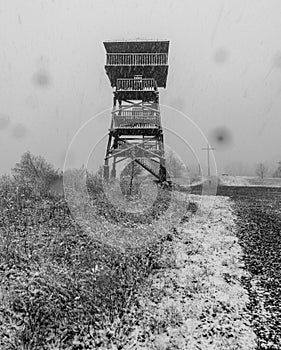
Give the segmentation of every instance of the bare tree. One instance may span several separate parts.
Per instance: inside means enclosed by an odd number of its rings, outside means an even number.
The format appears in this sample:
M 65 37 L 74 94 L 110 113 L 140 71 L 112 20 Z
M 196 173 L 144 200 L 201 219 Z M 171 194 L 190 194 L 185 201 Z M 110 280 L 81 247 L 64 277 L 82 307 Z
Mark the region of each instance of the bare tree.
M 170 175 L 170 176 L 175 177 L 175 178 L 180 177 L 185 174 L 187 170 L 184 164 L 176 154 L 172 151 L 168 151 L 166 155 L 166 163 L 167 169 Z
M 122 170 L 120 178 L 123 179 L 123 183 L 124 182 L 124 178 L 129 177 L 130 179 L 128 186 L 125 186 L 129 188 L 127 188 L 126 193 L 131 195 L 132 194 L 133 186 L 133 181 L 142 173 L 142 169 L 140 165 L 134 161 L 131 161 L 130 163 L 126 165 L 124 169 Z
M 33 155 L 29 152 L 25 152 L 22 156 L 20 161 L 12 170 L 13 176 L 18 184 L 24 184 L 31 187 L 36 191 L 41 192 L 45 192 L 49 190 L 51 184 L 62 176 L 57 169 L 56 171 L 53 166 L 46 161 L 43 157 Z
M 134 161 L 130 161 L 132 162 L 128 163 L 122 171 L 121 173 L 121 177 L 124 176 L 128 176 L 135 177 L 141 174 L 142 172 L 142 167 Z
M 273 176 L 274 177 L 281 177 L 281 161 L 279 161 L 278 164 L 278 168 L 274 171 Z
M 256 167 L 256 172 L 257 176 L 261 178 L 262 179 L 264 178 L 268 170 L 268 169 L 265 165 L 264 163 L 258 163 Z

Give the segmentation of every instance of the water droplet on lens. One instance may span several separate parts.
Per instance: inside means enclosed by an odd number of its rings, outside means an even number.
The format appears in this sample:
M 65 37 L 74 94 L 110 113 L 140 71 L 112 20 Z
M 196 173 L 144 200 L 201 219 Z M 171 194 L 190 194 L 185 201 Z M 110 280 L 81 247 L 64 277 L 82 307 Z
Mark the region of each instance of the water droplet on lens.
M 45 70 L 42 69 L 40 70 L 34 74 L 33 79 L 34 84 L 41 88 L 45 88 L 49 86 L 51 81 L 49 73 Z
M 210 137 L 210 142 L 212 145 L 213 146 L 219 150 L 223 150 L 229 148 L 233 143 L 233 139 L 231 131 L 228 128 L 224 127 L 217 127 L 210 132 L 210 134 L 209 139 Z
M 228 59 L 229 55 L 227 50 L 223 48 L 221 48 L 217 49 L 214 53 L 213 58 L 215 62 L 221 64 L 221 63 L 225 63 Z

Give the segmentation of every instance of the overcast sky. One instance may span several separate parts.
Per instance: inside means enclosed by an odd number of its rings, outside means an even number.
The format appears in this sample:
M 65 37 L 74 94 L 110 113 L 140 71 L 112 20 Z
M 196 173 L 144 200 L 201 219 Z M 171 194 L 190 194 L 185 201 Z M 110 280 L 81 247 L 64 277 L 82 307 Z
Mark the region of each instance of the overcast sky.
M 252 165 L 262 160 L 273 164 L 281 159 L 281 19 L 281 0 L 181 0 L 114 0 L 0 0 L 0 147 L 1 173 L 7 172 L 19 159 L 22 153 L 27 150 L 43 156 L 57 167 L 62 168 L 65 155 L 71 140 L 79 128 L 99 112 L 110 108 L 112 104 L 112 91 L 104 69 L 105 53 L 102 41 L 114 39 L 170 39 L 169 72 L 166 89 L 161 89 L 160 100 L 163 104 L 180 110 L 192 120 L 210 140 L 211 145 L 217 148 L 215 156 L 219 172 L 224 172 L 232 162 Z M 205 155 L 201 148 L 205 146 L 204 138 L 194 136 L 200 133 L 190 121 L 184 121 L 181 113 L 169 111 L 163 119 L 164 126 L 179 133 L 203 162 Z M 110 117 L 109 110 L 98 117 L 86 133 L 79 132 L 83 139 L 88 138 L 87 148 L 92 147 L 107 133 Z M 77 148 L 72 150 L 71 159 L 79 163 L 91 150 Z M 216 130 L 225 130 L 223 142 L 216 141 Z M 101 143 L 98 153 L 101 161 L 105 150 Z M 196 133 L 190 131 L 196 129 Z

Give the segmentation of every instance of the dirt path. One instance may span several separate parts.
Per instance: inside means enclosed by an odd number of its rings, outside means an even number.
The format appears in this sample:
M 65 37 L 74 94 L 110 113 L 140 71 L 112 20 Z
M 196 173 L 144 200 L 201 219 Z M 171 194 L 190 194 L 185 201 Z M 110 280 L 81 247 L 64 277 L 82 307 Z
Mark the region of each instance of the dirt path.
M 210 206 L 211 197 L 191 196 L 191 201 L 199 203 L 199 209 L 187 223 L 181 225 L 171 238 L 170 246 L 173 250 L 174 260 L 172 266 L 159 270 L 150 277 L 147 287 L 139 297 L 139 307 L 137 311 L 137 320 L 134 329 L 126 339 L 126 345 L 119 348 L 128 350 L 138 349 L 156 350 L 188 349 L 215 350 L 226 349 L 254 349 L 256 345 L 255 340 L 255 335 L 249 324 L 249 317 L 246 305 L 249 301 L 247 291 L 242 287 L 241 278 L 246 275 L 241 257 L 242 252 L 235 234 L 233 204 L 227 197 L 216 197 L 215 202 L 208 220 L 205 219 Z

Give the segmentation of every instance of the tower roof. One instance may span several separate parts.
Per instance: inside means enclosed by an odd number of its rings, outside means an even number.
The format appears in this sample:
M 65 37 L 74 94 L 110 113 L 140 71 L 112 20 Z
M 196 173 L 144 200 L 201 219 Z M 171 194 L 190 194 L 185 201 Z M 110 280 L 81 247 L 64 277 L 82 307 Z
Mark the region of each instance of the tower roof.
M 104 44 L 107 53 L 166 53 L 167 55 L 169 48 L 169 41 L 165 40 L 133 40 L 131 41 L 105 41 Z
M 131 41 L 107 41 L 103 42 L 106 52 L 107 59 L 105 69 L 113 88 L 117 83 L 117 79 L 131 79 L 140 74 L 143 78 L 150 78 L 155 79 L 158 87 L 166 87 L 167 76 L 168 72 L 168 61 L 169 41 L 165 40 L 135 40 Z

